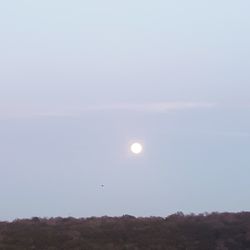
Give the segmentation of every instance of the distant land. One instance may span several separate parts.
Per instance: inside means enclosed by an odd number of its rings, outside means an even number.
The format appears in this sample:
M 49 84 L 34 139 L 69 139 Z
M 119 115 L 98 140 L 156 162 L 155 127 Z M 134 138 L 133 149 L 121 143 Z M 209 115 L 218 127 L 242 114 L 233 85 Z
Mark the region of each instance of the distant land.
M 11 222 L 0 222 L 0 250 L 29 250 L 31 249 L 42 250 L 145 250 L 245 250 L 250 249 L 250 212 L 230 213 L 215 213 L 194 215 L 194 214 L 185 215 L 179 212 L 165 218 L 159 217 L 135 217 L 130 215 L 126 215 L 119 217 L 96 217 L 76 219 L 72 217 L 64 218 L 59 217 L 55 218 L 42 218 L 34 217 L 31 219 L 17 219 Z

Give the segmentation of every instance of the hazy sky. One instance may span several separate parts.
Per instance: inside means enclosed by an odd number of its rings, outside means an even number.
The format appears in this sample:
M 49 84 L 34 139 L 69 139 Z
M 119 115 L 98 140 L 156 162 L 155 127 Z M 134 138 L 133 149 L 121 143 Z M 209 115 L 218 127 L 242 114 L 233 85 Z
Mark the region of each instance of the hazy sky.
M 138 216 L 160 215 L 165 216 L 177 211 L 190 212 L 233 211 L 250 210 L 250 192 L 249 187 L 250 165 L 250 18 L 249 14 L 250 4 L 249 0 L 171 1 L 151 1 L 139 0 L 115 1 L 45 0 L 41 1 L 23 0 L 8 0 L 0 3 L 0 187 L 0 220 L 36 216 L 91 216 L 131 214 Z M 130 143 L 138 140 L 144 144 L 144 153 L 136 157 L 129 152 Z

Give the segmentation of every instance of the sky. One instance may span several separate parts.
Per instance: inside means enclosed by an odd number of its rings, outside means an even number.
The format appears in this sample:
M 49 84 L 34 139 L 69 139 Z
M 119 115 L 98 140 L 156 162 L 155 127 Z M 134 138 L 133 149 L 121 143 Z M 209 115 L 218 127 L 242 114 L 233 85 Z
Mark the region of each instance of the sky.
M 136 0 L 119 1 L 45 0 L 41 1 L 23 0 L 9 0 L 0 3 L 0 188 L 0 220 L 12 220 L 16 218 L 70 216 L 81 217 L 130 214 L 137 216 L 166 216 L 178 211 L 198 213 L 217 211 L 227 211 L 234 212 L 250 210 L 249 174 L 250 150 L 250 34 L 249 0 L 197 1 Z M 143 144 L 144 149 L 142 154 L 135 156 L 129 150 L 130 144 L 137 141 Z

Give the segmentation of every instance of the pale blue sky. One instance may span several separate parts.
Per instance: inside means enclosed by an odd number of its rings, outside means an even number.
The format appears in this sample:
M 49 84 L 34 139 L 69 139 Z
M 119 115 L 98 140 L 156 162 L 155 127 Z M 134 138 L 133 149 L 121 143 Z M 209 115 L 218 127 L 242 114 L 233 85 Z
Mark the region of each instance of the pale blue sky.
M 250 209 L 250 193 L 248 185 L 250 153 L 250 32 L 249 1 L 193 1 L 107 1 L 12 0 L 0 2 L 0 171 L 1 175 L 0 190 L 0 219 L 12 219 L 18 217 L 45 216 L 91 216 L 132 214 L 137 216 L 160 215 L 164 216 L 180 210 L 185 212 L 238 211 Z M 144 154 L 136 158 L 128 153 L 129 143 L 134 140 L 142 141 L 145 146 Z M 105 185 L 104 189 L 99 188 L 101 184 Z

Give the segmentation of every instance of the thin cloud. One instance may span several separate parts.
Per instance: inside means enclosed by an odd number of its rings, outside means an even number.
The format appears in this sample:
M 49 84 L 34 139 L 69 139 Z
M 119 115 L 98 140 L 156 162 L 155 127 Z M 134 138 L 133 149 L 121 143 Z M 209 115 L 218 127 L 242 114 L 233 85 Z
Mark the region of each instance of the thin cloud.
M 70 107 L 58 109 L 42 110 L 41 109 L 37 110 L 34 109 L 30 110 L 24 109 L 14 110 L 7 112 L 0 112 L 0 119 L 8 119 L 12 118 L 19 119 L 33 117 L 74 117 L 83 115 L 87 113 L 110 112 L 132 112 L 155 113 L 165 113 L 197 109 L 207 109 L 215 107 L 216 105 L 215 103 L 203 102 L 154 102 L 150 103 L 138 103 L 134 104 L 128 103 L 119 103 L 96 105 L 90 105 L 82 107 L 72 108 L 74 107 L 68 108 Z
M 222 136 L 231 137 L 250 137 L 250 133 L 249 132 L 239 131 L 225 131 L 218 133 Z
M 125 103 L 121 104 L 101 105 L 95 106 L 91 106 L 87 108 L 87 110 L 92 111 L 124 111 L 139 112 L 160 113 L 165 113 L 173 111 L 188 110 L 192 109 L 211 108 L 216 106 L 216 104 L 215 103 L 203 102 L 160 102 L 158 103 L 153 103 L 131 104 Z

